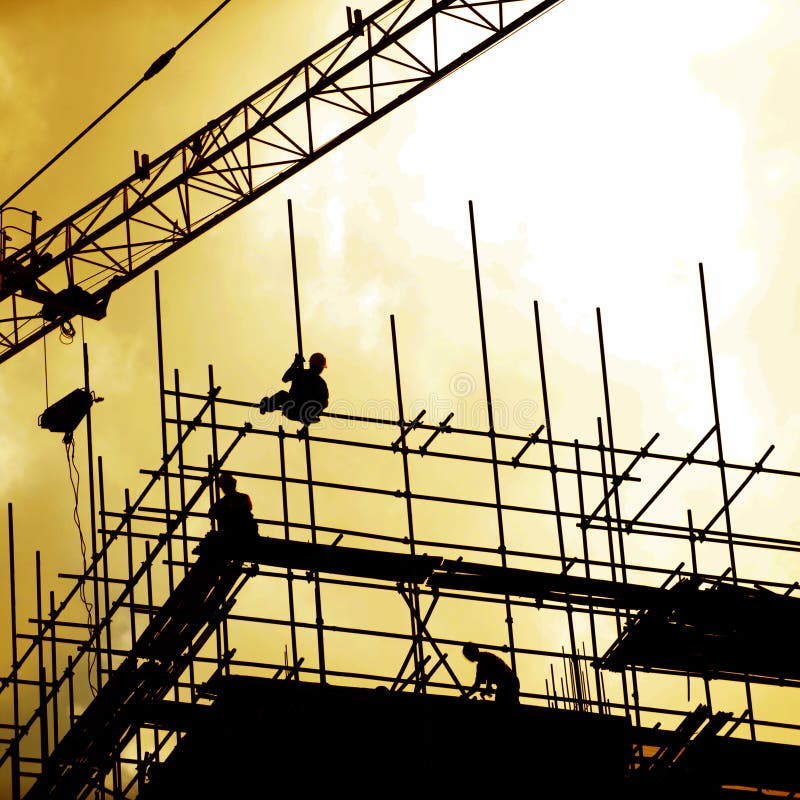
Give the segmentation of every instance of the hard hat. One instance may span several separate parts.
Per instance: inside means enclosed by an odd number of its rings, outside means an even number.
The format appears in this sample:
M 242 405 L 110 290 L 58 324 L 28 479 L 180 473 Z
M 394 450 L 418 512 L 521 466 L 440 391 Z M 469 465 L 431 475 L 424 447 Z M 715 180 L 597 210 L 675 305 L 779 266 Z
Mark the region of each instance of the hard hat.
M 234 487 L 237 482 L 235 477 L 231 473 L 227 472 L 221 472 L 217 479 L 218 484 L 222 486 L 229 486 Z
M 316 352 L 310 356 L 309 361 L 310 365 L 320 368 L 325 368 L 327 365 L 325 356 L 322 353 Z

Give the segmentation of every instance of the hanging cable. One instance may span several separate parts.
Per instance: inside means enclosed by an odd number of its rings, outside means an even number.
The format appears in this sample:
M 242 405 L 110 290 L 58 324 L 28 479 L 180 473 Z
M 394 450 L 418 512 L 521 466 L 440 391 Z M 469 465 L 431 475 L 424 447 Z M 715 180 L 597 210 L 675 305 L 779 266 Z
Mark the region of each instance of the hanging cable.
M 84 579 L 88 568 L 86 557 L 86 544 L 79 516 L 79 492 L 80 476 L 74 457 L 75 446 L 74 439 L 70 438 L 65 445 L 70 481 L 73 491 L 75 503 L 73 514 L 73 519 L 79 533 Z M 87 598 L 85 588 L 85 580 L 80 580 L 79 591 L 80 598 L 86 610 L 88 627 L 89 639 L 91 639 L 94 632 L 93 613 L 93 606 Z M 90 689 L 94 697 L 98 693 L 93 681 L 92 677 L 96 660 L 96 653 L 90 648 L 88 658 L 88 671 Z
M 46 333 L 42 338 L 43 343 L 44 357 L 44 374 L 45 396 L 46 397 L 45 408 L 49 407 L 49 398 L 48 375 L 47 350 L 46 345 Z
M 154 61 L 141 78 L 89 125 L 74 138 L 41 168 L 14 192 L 1 204 L 0 208 L 4 208 L 25 189 L 29 186 L 51 166 L 107 116 L 141 85 L 159 73 L 171 60 L 178 50 L 231 1 L 224 0 L 221 4 L 213 11 L 183 39 L 176 45 L 165 52 Z
M 61 323 L 59 330 L 59 339 L 62 344 L 71 344 L 76 333 L 75 329 L 70 320 L 66 320 Z

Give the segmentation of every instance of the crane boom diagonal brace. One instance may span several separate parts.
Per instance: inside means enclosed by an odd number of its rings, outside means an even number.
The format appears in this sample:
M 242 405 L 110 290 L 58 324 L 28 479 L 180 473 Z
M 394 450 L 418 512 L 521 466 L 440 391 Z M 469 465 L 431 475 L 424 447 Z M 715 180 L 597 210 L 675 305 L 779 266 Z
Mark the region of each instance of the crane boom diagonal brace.
M 348 17 L 349 28 L 342 35 L 155 159 L 141 157 L 130 177 L 0 261 L 0 302 L 7 311 L 0 315 L 0 363 L 79 314 L 100 320 L 114 291 L 267 192 L 306 166 L 564 0 L 393 0 L 368 17 Z

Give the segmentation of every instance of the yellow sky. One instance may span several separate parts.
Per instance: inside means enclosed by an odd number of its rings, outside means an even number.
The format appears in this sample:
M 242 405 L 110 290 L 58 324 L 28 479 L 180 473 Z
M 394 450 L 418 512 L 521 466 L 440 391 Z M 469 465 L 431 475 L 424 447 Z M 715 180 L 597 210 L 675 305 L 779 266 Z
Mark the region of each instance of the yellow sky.
M 474 201 L 494 396 L 508 411 L 508 431 L 527 434 L 543 423 L 533 318 L 533 300 L 540 304 L 554 435 L 594 441 L 602 409 L 595 308 L 602 310 L 617 446 L 638 448 L 659 431 L 661 451 L 686 453 L 712 424 L 697 263 L 705 264 L 726 457 L 751 464 L 773 443 L 772 466 L 797 468 L 800 419 L 794 408 L 798 384 L 791 361 L 798 299 L 796 279 L 800 117 L 795 102 L 800 11 L 792 0 L 680 0 L 665 6 L 628 0 L 567 0 L 558 8 L 346 143 L 160 265 L 167 370 L 180 369 L 183 388 L 203 392 L 209 363 L 226 396 L 256 401 L 277 382 L 295 350 L 286 202 L 293 201 L 306 351 L 325 350 L 333 402 L 354 413 L 395 403 L 389 315 L 396 317 L 406 407 L 449 408 L 462 386 L 475 387 L 458 407 L 465 416 L 479 403 L 482 381 L 467 203 Z M 158 55 L 185 36 L 218 3 L 179 1 L 2 0 L 0 11 L 0 188 L 6 197 L 134 82 Z M 345 24 L 345 5 L 324 0 L 233 0 L 168 66 L 14 202 L 54 224 L 133 171 L 133 150 L 159 154 L 340 32 Z M 36 427 L 45 403 L 42 346 L 39 342 L 0 366 L 0 496 L 14 505 L 18 572 L 30 581 L 35 550 L 42 550 L 46 586 L 60 587 L 56 573 L 76 571 L 81 563 L 67 470 L 60 438 Z M 152 272 L 113 295 L 106 320 L 85 323 L 94 389 L 107 400 L 93 412 L 95 449 L 104 458 L 108 491 L 117 507 L 122 488 L 144 485 L 138 469 L 156 466 L 160 452 Z M 756 480 L 733 518 L 748 530 L 792 538 L 799 522 L 788 485 L 758 487 Z M 80 330 L 72 346 L 47 337 L 50 401 L 82 384 Z M 688 486 L 670 513 L 684 514 L 686 498 L 712 510 L 719 505 Z M 761 560 L 752 567 L 786 581 L 797 565 Z M 21 590 L 22 617 L 31 615 L 28 585 Z M 7 585 L 7 555 L 2 548 L 0 582 Z M 446 488 L 446 475 L 421 479 Z

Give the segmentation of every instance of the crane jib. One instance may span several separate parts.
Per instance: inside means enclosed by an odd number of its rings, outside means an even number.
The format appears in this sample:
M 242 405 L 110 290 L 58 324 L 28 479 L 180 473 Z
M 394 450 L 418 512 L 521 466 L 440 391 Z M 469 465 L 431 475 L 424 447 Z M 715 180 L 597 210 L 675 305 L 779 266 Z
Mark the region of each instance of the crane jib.
M 136 152 L 136 167 L 132 175 L 66 219 L 9 254 L 0 263 L 0 328 L 0 363 L 76 315 L 103 317 L 111 293 L 376 121 L 564 1 L 492 0 L 393 0 L 368 17 L 349 18 L 346 32 L 156 158 Z M 70 304 L 74 286 L 84 289 L 81 304 Z

